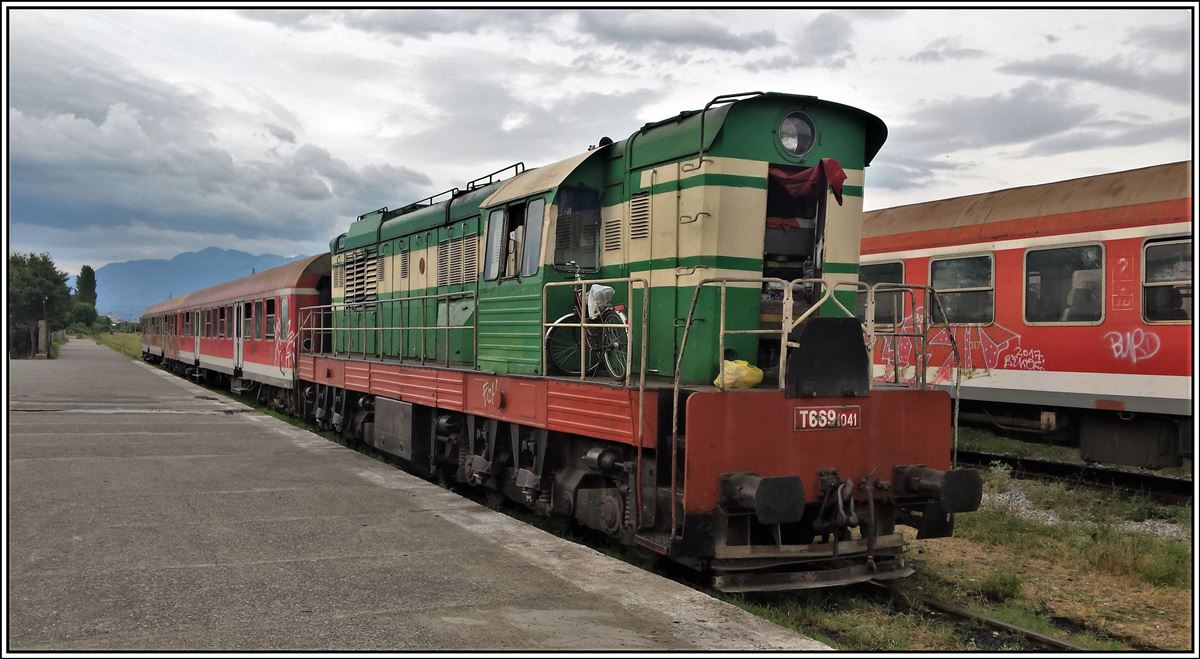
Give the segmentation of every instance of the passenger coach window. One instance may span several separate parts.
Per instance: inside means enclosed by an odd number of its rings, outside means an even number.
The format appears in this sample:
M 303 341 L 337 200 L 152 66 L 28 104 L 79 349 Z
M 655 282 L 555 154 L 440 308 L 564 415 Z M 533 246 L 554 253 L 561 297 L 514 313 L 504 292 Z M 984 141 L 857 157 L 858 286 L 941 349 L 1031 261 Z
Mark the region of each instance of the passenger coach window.
M 1192 240 L 1170 240 L 1147 243 L 1144 250 L 1143 313 L 1144 319 L 1149 322 L 1189 321 L 1193 319 L 1192 256 Z
M 281 298 L 280 327 L 280 334 L 285 340 L 289 337 L 288 330 L 289 319 L 288 308 L 288 298 L 285 296 Z
M 270 298 L 266 300 L 266 323 L 264 336 L 268 339 L 272 339 L 275 338 L 275 321 L 276 315 L 275 298 Z
M 226 308 L 223 306 L 218 308 L 218 338 L 225 338 L 226 334 Z
M 522 276 L 531 276 L 536 275 L 540 267 L 540 249 L 544 216 L 545 200 L 537 199 L 529 202 L 526 213 L 525 230 L 525 242 L 523 250 L 521 270 Z
M 940 259 L 931 261 L 931 283 L 936 291 L 945 316 L 944 322 L 956 324 L 990 324 L 994 319 L 994 292 L 992 258 L 989 254 L 962 258 Z M 943 322 L 943 318 L 936 318 L 937 322 Z
M 598 270 L 600 218 L 599 195 L 594 189 L 580 187 L 564 187 L 559 190 L 559 211 L 556 225 L 554 266 L 570 271 L 573 268 L 567 264 L 573 261 L 584 272 L 594 272 Z
M 867 264 L 860 267 L 859 279 L 865 283 L 872 285 L 883 283 L 903 283 L 904 266 L 902 262 Z M 903 310 L 903 292 L 888 292 L 880 290 L 876 293 L 875 320 L 876 324 L 895 324 L 904 318 L 896 316 L 897 309 Z M 865 316 L 866 295 L 861 293 L 858 296 L 856 315 L 861 321 Z
M 1103 281 L 1104 255 L 1100 244 L 1073 247 L 1031 250 L 1025 255 L 1025 300 L 1024 305 L 1025 323 L 1082 322 L 1086 323 L 1099 322 L 1103 316 Z
M 246 302 L 243 306 L 243 324 L 241 337 L 244 339 L 252 337 L 253 333 L 253 321 L 252 302 Z
M 261 299 L 254 302 L 254 338 L 257 340 L 263 338 L 263 303 Z

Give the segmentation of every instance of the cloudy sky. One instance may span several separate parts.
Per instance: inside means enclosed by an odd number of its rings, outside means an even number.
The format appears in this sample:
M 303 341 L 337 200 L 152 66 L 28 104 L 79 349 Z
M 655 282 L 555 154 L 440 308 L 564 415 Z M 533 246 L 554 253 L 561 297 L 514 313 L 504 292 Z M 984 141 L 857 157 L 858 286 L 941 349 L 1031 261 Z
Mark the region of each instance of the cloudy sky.
M 49 251 L 64 270 L 137 258 L 163 258 L 210 245 L 286 255 L 319 252 L 354 216 L 381 206 L 399 206 L 520 160 L 533 167 L 579 153 L 604 135 L 623 139 L 644 123 L 699 107 L 718 94 L 756 90 L 809 94 L 867 109 L 887 122 L 891 136 L 867 174 L 865 204 L 870 209 L 1188 159 L 1193 126 L 1191 53 L 1194 15 L 1189 9 L 801 10 L 718 10 L 698 6 L 685 10 L 186 10 L 12 10 L 8 11 L 8 249 Z

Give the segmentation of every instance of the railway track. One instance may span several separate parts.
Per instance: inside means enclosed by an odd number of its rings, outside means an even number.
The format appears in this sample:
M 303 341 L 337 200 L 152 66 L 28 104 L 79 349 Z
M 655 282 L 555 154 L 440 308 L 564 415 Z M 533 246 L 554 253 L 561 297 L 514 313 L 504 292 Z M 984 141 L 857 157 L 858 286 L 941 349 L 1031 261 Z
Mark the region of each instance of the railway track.
M 1047 648 L 1080 652 L 1085 652 L 1089 649 L 1065 640 L 1036 631 L 1008 623 L 989 616 L 934 599 L 905 593 L 884 582 L 870 581 L 871 585 L 888 593 L 895 602 L 906 608 L 923 608 L 968 621 L 999 632 L 1018 635 L 1033 644 Z
M 1031 477 L 1062 479 L 1077 483 L 1143 494 L 1162 502 L 1177 503 L 1191 499 L 1194 493 L 1194 485 L 1191 479 L 1091 465 L 1083 465 L 1008 455 L 964 450 L 960 449 L 957 453 L 959 463 L 985 467 L 996 462 L 1008 465 L 1016 475 Z

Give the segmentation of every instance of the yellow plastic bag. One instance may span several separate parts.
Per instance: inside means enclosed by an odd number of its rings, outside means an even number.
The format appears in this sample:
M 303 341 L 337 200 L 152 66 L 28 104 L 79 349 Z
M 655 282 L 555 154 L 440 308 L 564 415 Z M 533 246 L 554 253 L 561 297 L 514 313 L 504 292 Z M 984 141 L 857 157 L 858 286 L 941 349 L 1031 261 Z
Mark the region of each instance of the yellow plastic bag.
M 723 360 L 724 386 L 727 389 L 751 388 L 761 383 L 763 376 L 763 371 L 757 367 L 749 364 L 746 360 L 739 360 L 733 361 Z M 719 373 L 713 384 L 718 387 L 722 386 L 721 376 Z

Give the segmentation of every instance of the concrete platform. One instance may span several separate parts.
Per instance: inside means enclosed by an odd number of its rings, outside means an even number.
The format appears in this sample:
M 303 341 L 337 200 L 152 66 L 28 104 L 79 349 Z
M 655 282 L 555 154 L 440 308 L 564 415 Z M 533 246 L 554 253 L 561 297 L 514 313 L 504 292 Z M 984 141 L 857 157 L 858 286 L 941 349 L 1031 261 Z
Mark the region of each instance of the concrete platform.
M 681 649 L 828 649 L 823 645 L 688 588 L 521 523 L 391 467 L 86 340 L 74 340 L 62 347 L 58 360 L 11 361 L 8 425 L 8 650 L 63 649 Z

